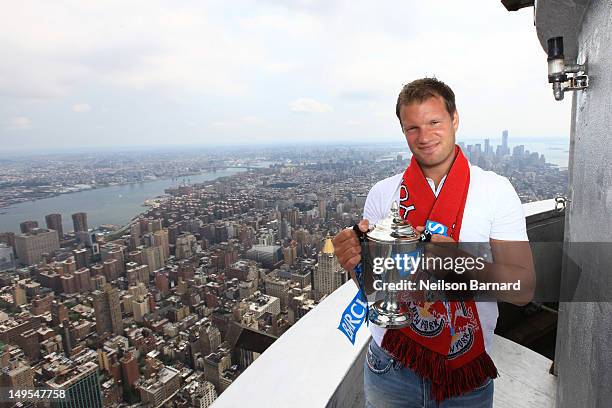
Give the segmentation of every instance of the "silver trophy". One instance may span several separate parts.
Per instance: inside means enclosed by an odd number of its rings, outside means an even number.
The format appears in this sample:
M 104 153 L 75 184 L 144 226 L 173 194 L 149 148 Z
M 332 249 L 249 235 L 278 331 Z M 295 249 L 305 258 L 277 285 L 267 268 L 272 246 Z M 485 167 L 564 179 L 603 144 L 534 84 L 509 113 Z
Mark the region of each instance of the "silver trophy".
M 369 316 L 369 321 L 381 327 L 388 328 L 400 328 L 408 326 L 411 321 L 411 316 L 406 307 L 407 303 L 410 299 L 411 290 L 407 290 L 408 281 L 414 280 L 415 275 L 420 270 L 418 258 L 423 256 L 424 250 L 423 238 L 408 221 L 400 217 L 397 203 L 393 202 L 389 214 L 383 219 L 370 231 L 360 234 L 362 249 L 363 290 L 365 290 L 370 307 Z M 389 260 L 393 259 L 393 266 Z

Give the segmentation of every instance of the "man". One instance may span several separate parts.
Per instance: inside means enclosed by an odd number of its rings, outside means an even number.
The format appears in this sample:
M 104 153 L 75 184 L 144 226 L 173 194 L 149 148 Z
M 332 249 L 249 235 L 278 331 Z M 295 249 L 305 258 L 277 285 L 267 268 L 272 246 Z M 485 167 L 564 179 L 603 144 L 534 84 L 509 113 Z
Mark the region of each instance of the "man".
M 472 277 L 482 282 L 520 282 L 520 290 L 495 293 L 496 299 L 524 306 L 532 299 L 535 285 L 535 277 L 531 252 L 527 238 L 524 213 L 518 196 L 507 179 L 469 163 L 455 142 L 459 119 L 453 91 L 445 83 L 433 78 L 422 78 L 403 86 L 397 101 L 396 114 L 413 157 L 406 171 L 378 182 L 370 190 L 365 203 L 364 218 L 358 225 L 363 233 L 387 215 L 393 202 L 399 202 L 400 214 L 421 232 L 428 226 L 433 244 L 457 242 L 489 243 L 492 260 L 483 270 L 470 272 Z M 498 374 L 489 356 L 498 313 L 496 302 L 415 302 L 410 307 L 414 322 L 407 328 L 386 330 L 374 325 L 369 325 L 372 335 L 364 368 L 364 388 L 367 407 L 491 407 L 493 402 L 493 380 Z M 356 281 L 353 269 L 361 259 L 361 249 L 356 233 L 351 229 L 345 229 L 334 238 L 335 252 L 341 264 Z M 415 321 L 428 323 L 420 329 Z

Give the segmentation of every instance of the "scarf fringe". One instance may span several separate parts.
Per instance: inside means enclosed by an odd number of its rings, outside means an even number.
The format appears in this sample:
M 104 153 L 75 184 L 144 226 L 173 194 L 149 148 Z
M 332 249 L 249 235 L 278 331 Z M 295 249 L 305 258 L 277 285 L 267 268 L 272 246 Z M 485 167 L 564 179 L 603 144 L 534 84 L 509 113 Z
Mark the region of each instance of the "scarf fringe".
M 430 397 L 438 402 L 451 397 L 455 397 L 471 391 L 485 382 L 489 378 L 495 379 L 499 374 L 490 356 L 484 351 L 477 357 L 460 367 L 453 369 L 449 367 L 446 357 L 428 349 L 403 334 L 398 330 L 388 329 L 385 334 L 381 346 L 405 366 L 411 369 L 418 375 L 431 381 L 432 385 Z

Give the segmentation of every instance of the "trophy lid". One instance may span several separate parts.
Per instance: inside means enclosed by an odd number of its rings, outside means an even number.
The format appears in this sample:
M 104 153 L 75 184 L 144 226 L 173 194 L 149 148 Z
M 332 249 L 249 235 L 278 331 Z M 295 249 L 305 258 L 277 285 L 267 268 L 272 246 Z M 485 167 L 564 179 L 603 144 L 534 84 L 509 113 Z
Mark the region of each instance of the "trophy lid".
M 398 242 L 415 241 L 419 240 L 419 235 L 417 232 L 408 221 L 401 218 L 399 214 L 399 210 L 397 202 L 393 202 L 390 210 L 387 216 L 377 223 L 374 229 L 367 233 L 368 238 L 376 241 L 387 242 Z

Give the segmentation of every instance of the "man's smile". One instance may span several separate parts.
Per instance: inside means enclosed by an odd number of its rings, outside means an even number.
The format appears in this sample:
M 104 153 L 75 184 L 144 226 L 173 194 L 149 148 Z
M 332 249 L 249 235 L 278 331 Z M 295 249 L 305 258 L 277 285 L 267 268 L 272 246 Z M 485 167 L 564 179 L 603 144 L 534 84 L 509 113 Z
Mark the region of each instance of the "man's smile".
M 439 145 L 441 143 L 437 142 L 436 143 L 432 143 L 427 145 L 421 146 L 419 146 L 419 150 L 424 153 L 429 154 L 433 153 Z

